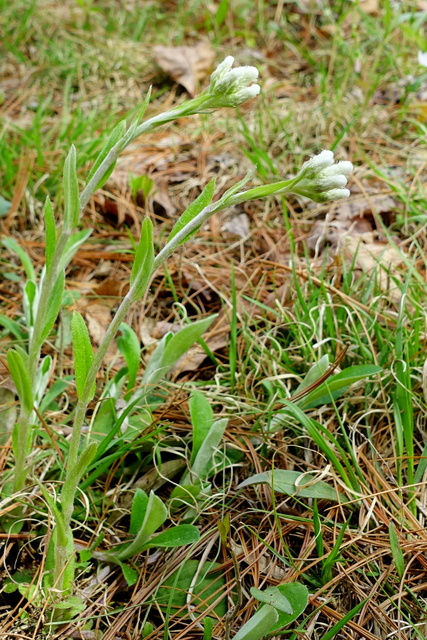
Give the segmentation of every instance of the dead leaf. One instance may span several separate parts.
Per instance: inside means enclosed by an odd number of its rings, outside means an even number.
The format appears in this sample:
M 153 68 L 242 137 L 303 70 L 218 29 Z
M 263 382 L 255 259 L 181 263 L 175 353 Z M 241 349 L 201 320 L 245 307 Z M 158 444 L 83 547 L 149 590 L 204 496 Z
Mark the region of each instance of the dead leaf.
M 375 15 L 379 13 L 379 0 L 361 0 L 359 5 L 362 10 L 366 13 L 370 15 Z
M 243 239 L 247 238 L 250 232 L 249 225 L 249 216 L 245 213 L 240 213 L 242 214 L 235 215 L 228 218 L 222 226 L 221 231 L 225 231 L 233 235 L 235 235 Z
M 177 209 L 172 202 L 169 196 L 168 189 L 168 184 L 166 180 L 159 180 L 156 184 L 156 189 L 152 197 L 153 202 L 158 206 L 163 209 L 165 214 L 168 218 L 172 218 L 176 213 Z
M 208 42 L 201 42 L 194 46 L 189 46 L 167 47 L 161 45 L 154 47 L 154 57 L 158 65 L 178 83 L 184 87 L 193 98 L 196 93 L 198 81 L 202 80 L 208 74 L 215 59 L 215 53 Z
M 142 320 L 139 327 L 139 336 L 143 345 L 146 347 L 146 352 L 151 353 L 154 349 L 159 339 L 153 336 L 155 328 L 158 323 L 155 319 L 145 316 Z
M 104 337 L 107 329 L 111 321 L 111 308 L 105 304 L 95 301 L 88 302 L 86 298 L 80 298 L 76 305 L 85 318 L 88 328 L 89 334 L 93 342 L 97 345 L 99 345 Z
M 217 320 L 210 329 L 207 334 L 202 337 L 204 341 L 212 353 L 223 348 L 228 344 L 228 340 L 230 328 L 227 320 L 225 314 L 220 314 Z M 181 373 L 197 370 L 202 363 L 207 357 L 205 350 L 199 344 L 195 344 L 180 358 L 171 370 L 171 373 L 175 376 Z
M 398 269 L 404 262 L 405 255 L 392 245 L 385 242 L 378 242 L 373 232 L 368 232 L 357 235 L 351 234 L 343 236 L 340 240 L 340 245 L 337 250 L 343 257 L 351 262 L 357 268 L 365 273 L 370 274 L 376 269 L 377 283 L 381 290 L 386 293 L 395 304 L 399 303 L 401 296 L 401 289 L 396 281 L 403 282 Z

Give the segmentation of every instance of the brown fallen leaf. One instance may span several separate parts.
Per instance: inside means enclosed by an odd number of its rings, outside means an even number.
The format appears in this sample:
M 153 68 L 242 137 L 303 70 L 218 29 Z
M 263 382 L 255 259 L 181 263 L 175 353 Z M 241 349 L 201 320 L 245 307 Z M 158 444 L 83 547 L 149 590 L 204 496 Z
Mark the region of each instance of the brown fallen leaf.
M 224 223 L 221 230 L 244 239 L 248 237 L 250 232 L 249 221 L 249 216 L 245 213 L 241 213 L 239 214 L 230 216 Z
M 83 315 L 87 323 L 89 334 L 94 344 L 99 345 L 101 342 L 111 321 L 111 310 L 109 306 L 100 302 L 94 301 L 89 302 L 84 298 L 80 298 L 77 302 L 77 308 Z
M 196 93 L 198 81 L 202 80 L 208 74 L 215 59 L 215 53 L 208 42 L 201 42 L 194 46 L 187 46 L 167 47 L 161 45 L 154 47 L 154 57 L 160 68 L 168 74 L 179 84 L 183 86 L 193 98 Z
M 359 7 L 366 13 L 371 15 L 375 15 L 379 13 L 379 0 L 361 0 Z
M 338 253 L 353 264 L 355 268 L 369 274 L 376 270 L 377 284 L 383 292 L 386 292 L 389 297 L 395 304 L 399 303 L 401 296 L 401 287 L 399 287 L 398 282 L 402 282 L 402 277 L 398 269 L 404 262 L 405 254 L 390 244 L 385 242 L 379 242 L 373 231 L 360 234 L 348 234 L 341 237 L 338 249 Z

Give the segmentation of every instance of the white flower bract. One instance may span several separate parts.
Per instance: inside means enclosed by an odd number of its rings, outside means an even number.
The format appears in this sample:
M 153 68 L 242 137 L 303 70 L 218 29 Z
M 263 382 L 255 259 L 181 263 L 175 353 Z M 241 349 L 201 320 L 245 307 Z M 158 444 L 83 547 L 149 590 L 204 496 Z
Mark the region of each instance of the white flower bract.
M 260 93 L 260 86 L 256 83 L 259 73 L 257 68 L 251 66 L 247 66 L 232 68 L 234 60 L 233 56 L 228 56 L 216 69 L 211 76 L 208 92 L 211 96 L 219 99 L 220 106 L 230 106 L 234 107 L 238 106 L 247 100 L 254 97 Z
M 353 169 L 352 163 L 348 161 L 342 161 L 334 164 L 334 155 L 332 151 L 328 150 L 324 150 L 303 164 L 300 171 L 296 177 L 296 182 L 292 190 L 296 193 L 306 196 L 317 202 L 321 202 L 332 201 L 348 197 L 350 193 L 349 189 L 343 188 L 347 185 L 347 180 Z

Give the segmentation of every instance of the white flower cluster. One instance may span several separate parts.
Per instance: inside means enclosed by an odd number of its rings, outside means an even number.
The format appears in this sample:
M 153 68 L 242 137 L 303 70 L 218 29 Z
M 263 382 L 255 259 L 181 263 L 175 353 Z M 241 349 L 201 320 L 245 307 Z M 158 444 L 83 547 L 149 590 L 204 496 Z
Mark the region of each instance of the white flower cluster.
M 345 188 L 349 176 L 353 169 L 352 163 L 348 161 L 342 161 L 334 164 L 334 155 L 332 151 L 324 150 L 310 160 L 304 163 L 296 178 L 297 182 L 292 188 L 292 192 L 308 197 L 316 202 L 324 202 L 337 200 L 348 197 L 350 193 L 349 189 Z
M 220 106 L 236 107 L 247 100 L 256 96 L 260 93 L 260 86 L 256 83 L 259 74 L 257 69 L 252 66 L 247 66 L 232 68 L 234 60 L 233 56 L 228 56 L 216 69 L 211 76 L 210 80 L 210 84 L 207 91 L 212 96 L 219 98 Z

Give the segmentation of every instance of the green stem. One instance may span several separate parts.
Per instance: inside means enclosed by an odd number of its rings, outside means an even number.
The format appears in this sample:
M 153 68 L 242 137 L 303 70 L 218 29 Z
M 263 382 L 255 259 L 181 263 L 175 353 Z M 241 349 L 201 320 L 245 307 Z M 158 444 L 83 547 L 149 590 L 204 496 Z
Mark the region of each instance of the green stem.
M 53 257 L 51 266 L 42 283 L 34 325 L 29 344 L 28 366 L 30 378 L 34 389 L 37 370 L 40 358 L 42 343 L 41 337 L 52 290 L 58 275 L 58 268 L 63 251 L 70 235 L 70 231 L 62 231 L 57 243 Z M 16 426 L 17 436 L 14 440 L 13 445 L 15 462 L 14 481 L 14 491 L 18 492 L 23 489 L 28 472 L 27 457 L 31 449 L 30 434 L 30 427 L 31 417 L 33 412 L 21 407 L 20 415 Z
M 138 126 L 130 139 L 127 139 L 126 134 L 109 152 L 82 192 L 80 198 L 80 211 L 82 212 L 97 188 L 98 185 L 106 173 L 116 161 L 122 150 L 131 142 L 142 134 L 150 131 L 164 124 L 185 116 L 193 115 L 197 113 L 207 105 L 206 97 L 202 95 L 186 102 L 179 106 L 165 113 L 157 115 Z

